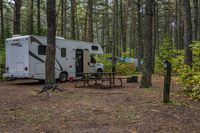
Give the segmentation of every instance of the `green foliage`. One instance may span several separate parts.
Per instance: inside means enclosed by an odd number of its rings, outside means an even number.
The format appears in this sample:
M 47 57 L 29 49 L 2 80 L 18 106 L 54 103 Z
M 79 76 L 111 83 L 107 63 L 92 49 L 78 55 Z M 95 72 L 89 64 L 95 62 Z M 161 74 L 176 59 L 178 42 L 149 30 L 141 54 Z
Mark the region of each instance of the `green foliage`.
M 161 74 L 163 74 L 164 71 L 163 66 L 163 62 L 167 60 L 171 62 L 172 56 L 172 48 L 171 50 L 172 46 L 172 42 L 171 39 L 167 36 L 166 36 L 163 41 L 159 49 L 159 53 L 156 57 L 155 72 Z
M 179 75 L 179 78 L 185 88 L 185 92 L 191 97 L 196 100 L 200 100 L 200 42 L 193 42 L 190 46 L 190 47 L 193 52 L 193 62 L 192 67 L 190 67 L 184 64 L 184 51 L 182 50 L 171 50 L 172 44 L 171 40 L 167 37 L 163 40 L 163 42 L 159 50 L 159 53 L 157 57 L 156 58 L 155 72 L 160 74 L 164 74 L 163 61 L 167 60 L 171 62 L 172 66 L 172 74 L 175 75 Z
M 121 75 L 131 75 L 135 73 L 136 72 L 136 68 L 134 64 L 132 63 L 118 62 L 117 61 L 116 68 L 117 73 L 119 73 Z
M 118 61 L 117 60 L 116 66 L 116 70 L 118 74 L 123 75 L 131 75 L 135 73 L 136 72 L 136 68 L 134 64 L 133 63 L 129 63 Z M 107 72 L 111 72 L 112 70 L 112 61 L 107 59 L 110 57 L 112 57 L 112 55 L 110 54 L 102 54 L 104 55 L 100 55 L 96 57 L 97 61 L 103 63 L 104 65 L 104 71 Z M 128 52 L 122 53 L 122 57 L 131 57 L 129 56 L 133 57 L 134 56 L 134 52 L 132 50 L 130 55 L 130 52 Z
M 163 41 L 159 49 L 159 55 L 158 56 L 161 61 L 165 61 L 166 60 L 170 61 L 172 57 L 173 53 L 172 44 L 172 40 L 167 36 L 166 36 Z
M 96 58 L 97 62 L 103 63 L 104 67 L 104 72 L 111 72 L 112 65 L 112 61 L 111 61 L 107 59 L 113 55 L 110 54 L 101 54 L 103 55 L 98 55 Z
M 183 68 L 184 64 L 184 51 L 182 50 L 173 50 L 173 55 L 170 61 L 171 61 L 172 65 L 172 72 L 175 76 L 176 74 L 179 75 L 181 71 L 179 71 Z
M 172 47 L 172 43 L 171 39 L 167 36 L 166 36 L 163 41 L 159 49 L 159 53 L 156 57 L 155 72 L 159 74 L 163 74 L 164 73 L 163 62 L 167 60 L 167 61 L 171 62 L 172 66 L 172 73 L 174 74 L 178 74 L 181 66 L 183 66 L 184 62 L 183 63 L 184 57 L 183 50 L 173 50 Z
M 200 101 L 200 42 L 193 42 L 192 46 L 191 44 L 190 46 L 193 52 L 193 62 L 192 67 L 186 66 L 187 65 L 182 66 L 182 67 L 179 72 L 180 76 L 180 78 L 185 87 L 185 90 L 189 96 L 191 96 L 193 99 L 198 100 Z
M 120 62 L 118 61 L 116 65 L 116 71 L 121 75 L 131 75 L 135 73 L 136 71 L 136 66 L 132 63 Z M 125 58 L 127 57 L 132 58 L 136 55 L 135 54 L 134 50 L 130 50 L 126 52 L 122 52 L 122 57 Z
M 135 52 L 132 48 L 131 50 L 128 48 L 127 52 L 122 52 L 122 57 L 124 58 L 128 57 L 133 58 L 135 57 Z

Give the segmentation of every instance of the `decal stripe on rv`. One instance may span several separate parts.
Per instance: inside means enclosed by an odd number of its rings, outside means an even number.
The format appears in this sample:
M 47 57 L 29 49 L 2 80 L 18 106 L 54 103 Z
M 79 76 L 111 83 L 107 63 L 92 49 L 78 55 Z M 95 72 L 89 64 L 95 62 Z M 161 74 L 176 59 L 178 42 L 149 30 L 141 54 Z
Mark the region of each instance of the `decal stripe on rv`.
M 63 69 L 61 65 L 57 59 L 56 60 L 56 61 L 58 64 L 61 70 L 62 72 L 63 70 Z
M 40 45 L 46 46 L 38 40 L 38 39 L 33 36 L 30 36 L 31 43 L 34 42 L 38 43 Z M 30 51 L 29 50 L 29 55 L 38 60 L 44 63 L 45 61 L 41 59 L 33 53 Z M 63 69 L 61 65 L 57 59 L 56 58 L 56 62 L 57 62 L 59 66 L 61 71 L 63 71 Z M 55 46 L 59 49 L 62 49 L 57 46 L 57 45 Z
M 42 43 L 37 39 L 33 36 L 30 36 L 31 43 L 34 42 L 35 42 L 41 45 L 45 45 Z
M 29 50 L 29 55 L 39 61 L 43 63 L 45 63 L 45 61 L 40 58 L 30 51 Z M 56 61 L 58 64 L 60 68 L 61 69 L 55 68 L 55 69 L 59 71 L 63 71 L 63 69 L 61 65 L 56 58 Z
M 29 50 L 29 55 L 37 60 L 42 61 L 40 62 L 45 63 L 45 61 L 40 58 L 30 51 Z
M 46 46 L 36 38 L 34 36 L 30 36 L 31 43 L 34 42 L 39 44 L 40 45 Z M 61 49 L 61 48 L 56 45 L 56 48 Z

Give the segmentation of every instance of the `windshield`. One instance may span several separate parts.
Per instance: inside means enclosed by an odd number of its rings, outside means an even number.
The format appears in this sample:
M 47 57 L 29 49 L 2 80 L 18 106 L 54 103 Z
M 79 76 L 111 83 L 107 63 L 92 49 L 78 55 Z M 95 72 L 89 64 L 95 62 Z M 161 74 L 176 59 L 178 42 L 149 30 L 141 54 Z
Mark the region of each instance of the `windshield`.
M 92 63 L 96 63 L 96 58 L 95 60 L 94 55 L 90 55 L 91 59 L 90 63 L 91 62 Z

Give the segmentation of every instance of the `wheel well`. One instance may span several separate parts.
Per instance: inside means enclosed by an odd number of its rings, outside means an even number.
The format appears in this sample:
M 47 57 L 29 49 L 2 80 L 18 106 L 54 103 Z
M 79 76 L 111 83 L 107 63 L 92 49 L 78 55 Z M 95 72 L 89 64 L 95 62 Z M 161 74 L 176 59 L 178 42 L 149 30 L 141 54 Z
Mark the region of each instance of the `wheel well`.
M 60 82 L 66 82 L 68 79 L 68 72 L 64 71 L 60 73 L 59 78 Z M 66 79 L 64 80 L 63 81 L 61 76 L 62 74 L 66 75 Z
M 64 71 L 62 71 L 59 76 L 63 73 L 66 73 L 68 76 L 68 72 Z
M 102 71 L 103 73 L 103 69 L 102 68 L 98 68 L 97 71 L 98 73 L 98 71 Z

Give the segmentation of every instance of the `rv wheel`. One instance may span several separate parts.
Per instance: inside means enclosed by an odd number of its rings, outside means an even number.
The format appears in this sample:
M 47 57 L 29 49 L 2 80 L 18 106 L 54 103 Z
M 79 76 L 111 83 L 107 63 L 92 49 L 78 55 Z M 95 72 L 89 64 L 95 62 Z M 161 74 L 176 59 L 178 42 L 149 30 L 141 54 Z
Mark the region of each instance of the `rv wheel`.
M 95 76 L 98 78 L 102 77 L 102 74 L 100 74 L 104 71 L 102 69 L 98 69 L 97 72 L 100 73 Z
M 62 72 L 59 77 L 60 82 L 67 82 L 68 77 L 68 73 L 66 72 Z

